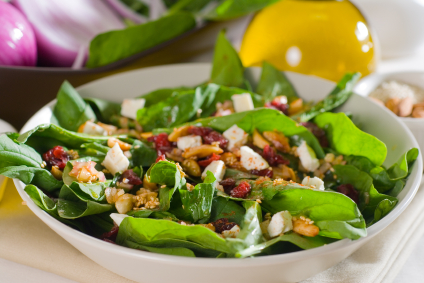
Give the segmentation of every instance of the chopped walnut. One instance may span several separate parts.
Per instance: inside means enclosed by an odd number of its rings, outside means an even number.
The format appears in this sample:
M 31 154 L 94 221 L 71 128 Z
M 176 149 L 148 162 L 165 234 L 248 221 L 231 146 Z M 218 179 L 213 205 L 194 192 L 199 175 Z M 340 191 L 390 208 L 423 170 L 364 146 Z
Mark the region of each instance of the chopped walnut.
M 135 204 L 134 202 L 134 207 L 139 209 L 143 206 L 146 209 L 153 209 L 158 207 L 160 203 L 158 197 L 158 193 L 150 190 L 149 189 L 141 188 L 140 190 L 136 192 L 136 196 L 134 198 Z

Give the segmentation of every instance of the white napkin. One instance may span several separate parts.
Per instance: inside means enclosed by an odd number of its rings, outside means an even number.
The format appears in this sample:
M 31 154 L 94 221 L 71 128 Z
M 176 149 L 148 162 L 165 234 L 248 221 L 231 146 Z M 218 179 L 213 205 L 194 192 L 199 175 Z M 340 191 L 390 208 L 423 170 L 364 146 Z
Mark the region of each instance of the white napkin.
M 329 269 L 306 280 L 301 283 L 328 283 L 332 282 L 355 283 L 364 283 L 393 282 L 405 262 L 424 233 L 424 227 L 423 223 L 424 215 L 424 194 L 423 183 L 412 202 L 400 216 L 388 227 L 349 257 L 343 261 Z

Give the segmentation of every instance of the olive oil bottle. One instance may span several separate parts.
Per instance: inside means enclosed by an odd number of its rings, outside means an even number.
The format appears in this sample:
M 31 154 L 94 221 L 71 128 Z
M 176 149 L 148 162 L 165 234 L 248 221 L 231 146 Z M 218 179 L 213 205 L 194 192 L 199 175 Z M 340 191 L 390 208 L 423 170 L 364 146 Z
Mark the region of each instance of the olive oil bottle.
M 350 2 L 346 0 L 282 0 L 262 10 L 255 15 L 245 32 L 240 49 L 240 56 L 245 66 L 259 66 L 266 60 L 281 70 L 287 70 L 322 77 L 330 80 L 337 81 L 347 72 L 361 72 L 363 76 L 375 71 L 378 61 L 379 52 L 369 26 L 360 11 Z

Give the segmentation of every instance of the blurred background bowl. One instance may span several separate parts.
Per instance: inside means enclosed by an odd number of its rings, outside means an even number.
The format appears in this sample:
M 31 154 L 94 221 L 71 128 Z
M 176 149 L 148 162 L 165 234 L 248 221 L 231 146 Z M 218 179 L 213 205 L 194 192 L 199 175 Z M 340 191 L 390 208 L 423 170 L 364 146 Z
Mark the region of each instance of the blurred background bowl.
M 364 96 L 368 96 L 372 92 L 384 82 L 392 80 L 418 87 L 424 90 L 424 72 L 395 72 L 393 73 L 378 73 L 372 74 L 360 80 L 354 88 L 354 92 L 360 95 Z M 399 120 L 403 122 L 411 131 L 415 137 L 419 145 L 422 153 L 424 149 L 424 118 L 400 117 L 396 116 Z M 375 104 L 381 107 L 385 107 L 377 103 Z

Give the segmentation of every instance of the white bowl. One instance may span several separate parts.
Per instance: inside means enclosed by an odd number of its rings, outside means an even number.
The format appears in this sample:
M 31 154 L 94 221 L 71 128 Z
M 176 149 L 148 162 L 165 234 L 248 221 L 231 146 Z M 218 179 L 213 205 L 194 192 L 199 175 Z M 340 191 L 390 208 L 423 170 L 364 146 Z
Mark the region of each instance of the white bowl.
M 25 184 L 15 179 L 16 186 L 21 196 L 31 210 L 52 229 L 88 257 L 102 266 L 120 275 L 138 282 L 173 282 L 178 283 L 219 282 L 296 282 L 314 275 L 336 264 L 348 256 L 394 221 L 409 204 L 417 191 L 421 179 L 422 165 L 420 157 L 414 167 L 404 189 L 399 196 L 400 202 L 386 217 L 368 229 L 368 236 L 354 241 L 346 239 L 318 248 L 287 254 L 241 259 L 185 258 L 139 251 L 107 243 L 79 232 L 59 222 L 37 207 L 24 191 Z M 179 65 L 162 66 L 133 71 L 112 76 L 87 84 L 78 88 L 79 93 L 85 97 L 89 96 L 107 99 L 118 102 L 127 97 L 134 97 L 152 90 L 165 87 L 175 87 L 183 85 L 192 86 L 202 83 L 209 78 L 211 66 L 207 64 L 183 64 Z M 341 109 L 352 113 L 356 122 L 362 125 L 364 130 L 386 142 L 388 149 L 387 165 L 393 163 L 407 150 L 418 145 L 410 131 L 386 109 L 376 107 L 368 99 L 354 94 Z M 323 97 L 334 87 L 334 83 L 314 77 L 293 73 L 286 74 L 302 97 L 308 100 L 319 99 Z M 49 122 L 52 111 L 53 101 L 34 115 L 23 128 L 22 133 L 39 124 Z M 258 81 L 260 76 L 260 68 L 248 69 L 253 82 Z
M 354 89 L 356 93 L 363 96 L 367 96 L 374 90 L 384 82 L 387 81 L 394 80 L 406 83 L 424 89 L 424 72 L 397 72 L 395 73 L 383 73 L 381 74 L 375 73 L 365 77 L 358 82 Z M 424 150 L 424 118 L 399 117 L 392 113 L 391 114 L 401 121 L 408 127 L 415 137 L 420 147 L 421 151 Z M 376 103 L 380 107 L 384 107 L 380 105 Z M 424 162 L 424 155 L 422 155 L 423 159 Z

